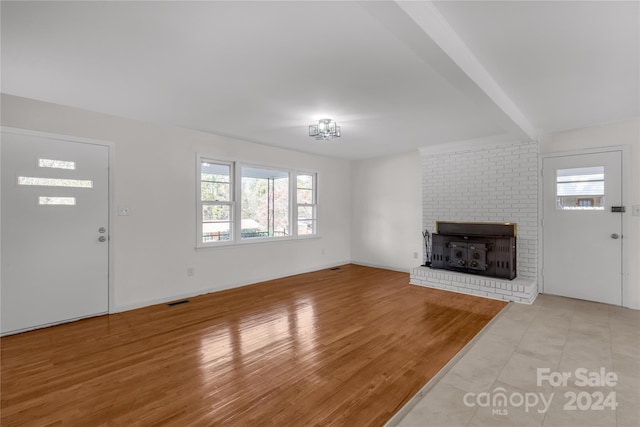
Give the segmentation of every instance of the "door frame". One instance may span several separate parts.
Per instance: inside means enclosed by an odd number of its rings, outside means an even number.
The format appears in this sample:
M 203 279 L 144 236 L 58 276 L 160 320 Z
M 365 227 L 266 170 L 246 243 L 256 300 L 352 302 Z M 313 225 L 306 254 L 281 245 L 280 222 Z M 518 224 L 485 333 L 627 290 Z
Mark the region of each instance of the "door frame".
M 115 144 L 109 141 L 45 132 L 4 126 L 0 126 L 1 132 L 42 138 L 77 143 L 96 145 L 107 147 L 108 151 L 108 178 L 107 182 L 108 228 L 108 276 L 107 280 L 108 292 L 108 305 L 107 311 L 110 315 L 115 312 L 114 267 L 114 247 L 113 243 L 115 234 L 114 217 L 111 212 L 112 206 L 115 206 L 114 199 L 114 153 Z M 67 323 L 67 321 L 54 323 L 57 324 Z
M 544 247 L 544 193 L 543 172 L 544 160 L 548 158 L 567 157 L 588 154 L 598 154 L 610 152 L 621 152 L 621 172 L 622 204 L 625 206 L 631 199 L 631 185 L 626 183 L 631 183 L 631 147 L 628 145 L 616 145 L 614 146 L 608 146 L 566 151 L 548 152 L 539 154 L 538 193 L 538 210 L 539 214 L 538 221 L 539 226 L 538 230 L 538 289 L 540 293 L 544 293 L 544 259 L 543 255 Z M 621 306 L 626 307 L 630 307 L 631 296 L 629 294 L 629 277 L 630 253 L 628 243 L 624 238 L 627 231 L 630 230 L 631 212 L 629 208 L 627 212 L 622 214 L 622 246 L 621 269 L 622 278 L 621 283 Z

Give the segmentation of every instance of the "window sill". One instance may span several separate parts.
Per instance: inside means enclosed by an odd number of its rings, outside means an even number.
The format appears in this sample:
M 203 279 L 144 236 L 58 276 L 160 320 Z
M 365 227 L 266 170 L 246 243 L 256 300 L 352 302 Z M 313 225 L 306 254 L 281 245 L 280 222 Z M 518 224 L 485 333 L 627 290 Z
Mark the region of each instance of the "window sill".
M 258 245 L 271 245 L 276 244 L 296 242 L 308 240 L 320 239 L 322 235 L 315 234 L 315 235 L 289 237 L 269 238 L 260 238 L 243 240 L 238 242 L 223 242 L 212 245 L 203 245 L 199 244 L 194 248 L 198 251 L 216 250 L 224 248 L 227 248 Z

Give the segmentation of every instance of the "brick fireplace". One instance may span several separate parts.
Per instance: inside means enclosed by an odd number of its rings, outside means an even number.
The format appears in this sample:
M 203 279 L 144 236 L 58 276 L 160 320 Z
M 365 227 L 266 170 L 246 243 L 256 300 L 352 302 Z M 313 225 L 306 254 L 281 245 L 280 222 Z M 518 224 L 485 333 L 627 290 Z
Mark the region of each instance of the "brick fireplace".
M 426 147 L 421 150 L 423 206 L 423 227 L 432 234 L 436 232 L 436 223 L 444 219 L 451 222 L 490 223 L 517 223 L 517 235 L 515 257 L 517 276 L 511 280 L 507 277 L 499 278 L 475 274 L 462 268 L 440 269 L 418 266 L 411 269 L 411 283 L 414 284 L 499 299 L 527 303 L 531 303 L 537 295 L 538 181 L 538 142 L 517 142 L 495 139 L 452 144 L 447 146 Z

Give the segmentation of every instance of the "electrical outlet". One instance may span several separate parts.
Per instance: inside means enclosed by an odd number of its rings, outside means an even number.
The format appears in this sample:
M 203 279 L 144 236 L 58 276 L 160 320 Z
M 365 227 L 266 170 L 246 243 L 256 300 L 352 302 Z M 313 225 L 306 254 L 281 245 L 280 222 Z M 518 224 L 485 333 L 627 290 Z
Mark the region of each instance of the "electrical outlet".
M 418 252 L 414 252 L 413 254 L 413 258 L 416 259 L 418 259 Z
M 187 276 L 191 277 L 195 275 L 195 268 L 191 267 L 188 267 L 187 270 Z
M 640 216 L 640 205 L 632 205 L 632 215 L 635 216 Z
M 130 213 L 129 208 L 125 207 L 118 207 L 118 216 L 129 216 Z

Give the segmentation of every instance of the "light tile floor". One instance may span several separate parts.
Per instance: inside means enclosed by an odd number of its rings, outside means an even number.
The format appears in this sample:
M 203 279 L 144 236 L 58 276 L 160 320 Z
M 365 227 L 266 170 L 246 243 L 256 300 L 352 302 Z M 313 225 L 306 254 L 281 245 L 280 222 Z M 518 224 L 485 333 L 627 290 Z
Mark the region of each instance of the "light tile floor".
M 533 305 L 510 304 L 488 327 L 467 352 L 435 385 L 429 384 L 430 389 L 397 425 L 401 427 L 513 426 L 564 427 L 640 427 L 640 311 L 549 295 L 540 295 Z M 547 369 L 552 378 L 568 373 L 566 384 L 554 384 L 542 378 L 539 385 L 540 369 Z M 618 380 L 610 378 L 608 384 L 581 385 L 584 376 L 597 382 L 605 371 L 604 377 L 616 375 Z M 506 406 L 500 399 L 506 397 Z M 616 410 L 610 409 L 617 402 Z

